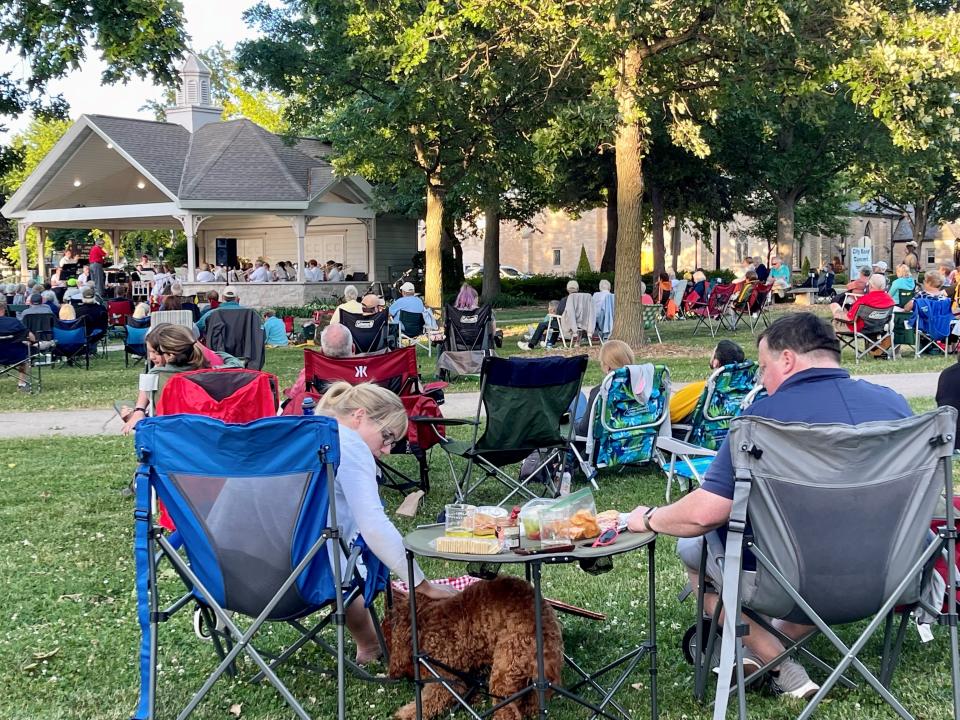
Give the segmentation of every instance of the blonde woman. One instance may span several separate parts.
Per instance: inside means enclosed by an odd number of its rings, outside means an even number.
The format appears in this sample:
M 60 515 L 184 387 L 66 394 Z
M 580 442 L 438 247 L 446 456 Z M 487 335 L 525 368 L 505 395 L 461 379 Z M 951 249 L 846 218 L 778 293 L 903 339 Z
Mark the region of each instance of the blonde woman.
M 59 320 L 68 321 L 76 320 L 76 312 L 74 306 L 67 301 L 60 306 L 58 316 Z
M 368 548 L 395 574 L 426 597 L 439 599 L 456 593 L 448 587 L 435 585 L 425 579 L 421 570 L 415 565 L 413 578 L 408 578 L 406 559 L 402 536 L 386 515 L 379 493 L 376 477 L 376 459 L 389 452 L 395 443 L 406 436 L 408 424 L 407 415 L 398 397 L 387 389 L 368 383 L 353 385 L 338 381 L 329 387 L 318 405 L 318 411 L 336 419 L 339 425 L 340 463 L 336 479 L 335 499 L 338 522 L 342 529 L 342 536 L 350 547 L 361 534 Z M 362 664 L 375 660 L 379 654 L 377 637 L 370 615 L 364 609 L 361 597 L 347 609 L 347 625 L 357 645 L 357 663 Z
M 889 288 L 888 293 L 896 304 L 900 304 L 900 292 L 911 293 L 916 290 L 916 282 L 912 275 L 909 267 L 902 263 L 896 267 L 896 279 L 894 279 Z
M 629 345 L 619 340 L 609 340 L 601 347 L 598 358 L 601 368 L 603 377 L 613 371 L 636 363 L 635 356 Z M 581 392 L 575 412 L 576 423 L 575 430 L 578 435 L 586 435 L 589 429 L 590 415 L 590 409 L 602 386 L 596 385 L 588 395 Z
M 134 310 L 132 317 L 136 319 L 144 319 L 150 316 L 150 304 L 143 302 L 137 304 Z

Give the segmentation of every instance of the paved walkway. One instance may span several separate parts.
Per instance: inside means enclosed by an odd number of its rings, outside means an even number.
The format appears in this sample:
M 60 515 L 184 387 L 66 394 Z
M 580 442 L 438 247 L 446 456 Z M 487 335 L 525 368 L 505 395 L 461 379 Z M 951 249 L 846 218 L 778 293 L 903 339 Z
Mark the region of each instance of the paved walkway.
M 116 413 L 111 409 L 89 410 L 0 413 L 0 439 L 34 437 L 56 435 L 70 436 L 117 435 L 122 425 Z M 908 398 L 919 397 L 934 397 L 939 373 L 925 373 L 868 375 L 860 377 L 871 382 L 888 386 Z M 453 418 L 471 417 L 475 414 L 478 401 L 478 392 L 448 394 L 442 410 L 445 416 Z M 682 387 L 685 383 L 677 383 L 677 387 Z

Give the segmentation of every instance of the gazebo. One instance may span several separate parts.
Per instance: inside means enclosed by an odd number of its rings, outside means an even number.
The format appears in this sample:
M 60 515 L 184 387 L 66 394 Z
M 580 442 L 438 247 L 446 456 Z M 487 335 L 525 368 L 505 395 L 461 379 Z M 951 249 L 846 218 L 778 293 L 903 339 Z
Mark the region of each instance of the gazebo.
M 45 276 L 44 257 L 45 229 L 54 228 L 96 228 L 111 233 L 115 249 L 122 231 L 141 229 L 182 229 L 187 239 L 187 293 L 219 287 L 217 283 L 195 283 L 197 263 L 225 264 L 216 249 L 250 259 L 263 258 L 272 264 L 282 259 L 295 262 L 301 277 L 305 260 L 342 261 L 347 273 L 364 273 L 369 280 L 390 280 L 390 268 L 407 267 L 417 248 L 416 221 L 378 213 L 372 206 L 372 187 L 359 176 L 338 176 L 326 160 L 331 146 L 313 138 L 297 138 L 291 144 L 246 119 L 221 121 L 221 109 L 211 105 L 209 68 L 192 53 L 183 64 L 176 105 L 167 110 L 167 123 L 89 114 L 80 117 L 0 211 L 5 217 L 17 220 L 22 274 L 28 274 L 26 234 L 30 227 L 38 228 L 40 274 Z M 302 303 L 335 289 L 328 283 L 247 283 L 243 288 L 244 302 L 253 306 Z

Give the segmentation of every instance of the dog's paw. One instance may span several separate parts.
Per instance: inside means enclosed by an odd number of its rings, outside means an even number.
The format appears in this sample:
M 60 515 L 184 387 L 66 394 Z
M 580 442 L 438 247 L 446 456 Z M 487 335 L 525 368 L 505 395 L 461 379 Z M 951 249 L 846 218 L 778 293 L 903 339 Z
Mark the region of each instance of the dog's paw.
M 395 720 L 414 720 L 416 717 L 416 702 L 411 702 L 399 709 L 393 716 Z

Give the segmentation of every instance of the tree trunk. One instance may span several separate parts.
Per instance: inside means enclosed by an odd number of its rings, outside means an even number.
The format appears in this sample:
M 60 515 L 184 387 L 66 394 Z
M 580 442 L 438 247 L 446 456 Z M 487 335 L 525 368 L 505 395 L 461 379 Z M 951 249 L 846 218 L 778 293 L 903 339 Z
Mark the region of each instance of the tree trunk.
M 443 190 L 428 179 L 427 186 L 427 198 L 425 244 L 425 278 L 424 302 L 427 306 L 435 308 L 442 307 L 442 280 L 441 247 L 443 231 L 444 197 Z
M 501 291 L 499 267 L 500 263 L 500 219 L 498 205 L 492 202 L 485 210 L 485 215 L 483 265 L 483 280 L 481 302 L 490 303 Z
M 606 222 L 607 222 L 606 241 L 600 267 L 600 272 L 611 272 L 615 271 L 618 225 L 617 180 L 615 171 L 607 187 Z
M 928 200 L 922 203 L 918 203 L 915 207 L 915 212 L 913 226 L 913 239 L 916 244 L 916 250 L 918 261 L 918 267 L 922 268 L 924 264 L 922 248 L 928 222 L 929 214 L 930 201 Z
M 671 236 L 672 269 L 675 277 L 678 273 L 678 266 L 679 256 L 681 252 L 682 220 L 678 215 L 674 220 Z
M 615 315 L 612 336 L 634 347 L 639 347 L 644 339 L 641 305 L 641 280 L 642 220 L 641 215 L 643 190 L 642 157 L 645 150 L 642 138 L 634 92 L 641 63 L 640 53 L 637 48 L 629 48 L 620 64 L 620 75 L 616 95 L 619 119 L 615 137 L 617 189 L 617 240 L 615 270 Z
M 457 227 L 450 217 L 445 214 L 443 224 L 443 230 L 441 238 L 441 261 L 442 295 L 446 296 L 458 292 L 464 280 L 462 250 L 462 245 L 456 233 Z
M 664 228 L 665 212 L 662 191 L 656 186 L 651 184 L 650 191 L 652 233 L 653 275 L 654 284 L 665 267 L 665 249 Z
M 793 194 L 788 194 L 776 200 L 777 216 L 777 238 L 778 254 L 787 267 L 792 267 L 793 251 L 795 239 L 794 235 L 795 225 L 795 198 Z

